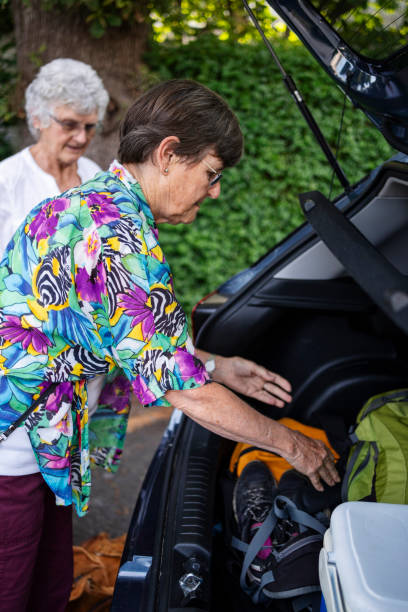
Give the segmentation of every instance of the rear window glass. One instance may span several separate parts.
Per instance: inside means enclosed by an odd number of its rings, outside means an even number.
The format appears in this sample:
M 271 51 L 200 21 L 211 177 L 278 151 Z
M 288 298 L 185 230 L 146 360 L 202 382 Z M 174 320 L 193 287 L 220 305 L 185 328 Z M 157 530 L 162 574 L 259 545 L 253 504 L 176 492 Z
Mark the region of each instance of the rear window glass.
M 358 53 L 375 60 L 385 59 L 407 45 L 408 39 L 408 3 L 404 0 L 385 0 L 377 2 L 368 0 L 310 0 L 311 3 L 338 33 L 345 42 Z

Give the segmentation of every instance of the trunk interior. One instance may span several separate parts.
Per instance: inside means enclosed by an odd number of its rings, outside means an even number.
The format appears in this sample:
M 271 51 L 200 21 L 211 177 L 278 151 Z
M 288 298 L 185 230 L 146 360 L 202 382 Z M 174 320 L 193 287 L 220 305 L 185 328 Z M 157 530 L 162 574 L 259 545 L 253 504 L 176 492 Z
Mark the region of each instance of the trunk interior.
M 321 426 L 321 417 L 340 417 L 347 428 L 352 424 L 359 409 L 369 397 L 381 392 L 406 386 L 408 379 L 408 360 L 406 336 L 372 301 L 359 287 L 319 238 L 313 236 L 278 265 L 260 274 L 258 278 L 213 315 L 202 327 L 197 338 L 199 347 L 226 355 L 238 354 L 258 362 L 288 378 L 294 389 L 293 403 L 282 411 L 251 402 L 259 410 L 275 418 L 289 416 L 312 425 Z M 239 568 L 230 552 L 228 543 L 231 514 L 232 479 L 228 476 L 228 463 L 234 444 L 209 433 L 189 421 L 184 427 L 182 449 L 175 470 L 181 483 L 169 501 L 170 523 L 175 525 L 174 537 L 166 540 L 172 571 L 168 573 L 169 600 L 158 609 L 182 610 L 186 608 L 227 612 L 250 611 L 264 608 L 253 604 L 239 587 Z M 408 182 L 405 165 L 397 164 L 384 167 L 374 186 L 345 212 L 350 220 L 400 272 L 406 274 L 408 267 L 406 252 L 408 225 Z M 204 577 L 200 587 L 189 594 L 181 592 L 179 578 L 191 572 Z M 268 609 L 286 610 L 287 603 L 275 600 Z M 375 277 L 375 271 L 367 269 L 367 274 Z
M 378 393 L 408 386 L 408 353 L 405 333 L 387 317 L 361 289 L 317 235 L 310 231 L 291 248 L 277 247 L 285 254 L 262 268 L 252 280 L 208 316 L 208 305 L 199 306 L 195 316 L 201 322 L 195 342 L 200 348 L 227 356 L 237 354 L 260 363 L 290 380 L 293 388 L 293 402 L 283 410 L 269 408 L 251 401 L 256 409 L 275 418 L 288 416 L 311 425 L 321 426 L 321 418 L 340 418 L 346 428 L 353 422 L 358 411 L 369 397 Z M 168 494 L 163 502 L 163 521 L 155 535 L 155 548 L 148 587 L 143 609 L 161 612 L 201 611 L 224 612 L 250 612 L 266 608 L 254 605 L 239 587 L 239 569 L 228 546 L 232 518 L 231 505 L 233 482 L 227 470 L 234 443 L 214 435 L 185 417 L 166 460 L 167 486 L 163 485 Z M 392 162 L 384 166 L 352 202 L 343 206 L 343 212 L 385 258 L 404 275 L 408 270 L 406 251 L 408 228 L 408 169 L 406 163 Z M 268 610 L 288 611 L 285 601 L 274 600 Z M 375 270 L 367 270 L 367 276 L 375 278 Z
M 288 310 L 273 314 L 271 325 L 245 355 L 286 376 L 292 381 L 295 394 L 293 404 L 282 411 L 256 406 L 259 410 L 276 418 L 288 416 L 315 426 L 322 426 L 321 416 L 341 417 L 347 427 L 352 424 L 357 413 L 365 401 L 371 396 L 381 392 L 407 386 L 408 366 L 405 336 L 385 319 L 383 315 L 369 304 L 349 311 L 312 310 L 308 308 Z M 183 438 L 183 456 L 176 471 L 180 477 L 176 499 L 169 499 L 169 508 L 173 507 L 176 531 L 172 546 L 168 540 L 172 571 L 168 575 L 173 582 L 174 605 L 168 607 L 174 612 L 187 605 L 188 598 L 180 596 L 180 588 L 175 578 L 187 574 L 194 566 L 207 574 L 201 589 L 201 597 L 191 599 L 191 605 L 197 610 L 236 612 L 262 610 L 264 606 L 255 606 L 241 590 L 239 584 L 240 568 L 228 549 L 233 481 L 228 475 L 228 463 L 234 444 L 207 432 L 193 423 L 187 423 Z M 288 610 L 286 602 L 274 601 L 268 609 L 281 611 Z M 344 281 L 345 292 L 353 286 L 352 281 Z M 179 572 L 174 572 L 174 562 L 179 563 Z M 204 585 L 212 585 L 206 594 Z

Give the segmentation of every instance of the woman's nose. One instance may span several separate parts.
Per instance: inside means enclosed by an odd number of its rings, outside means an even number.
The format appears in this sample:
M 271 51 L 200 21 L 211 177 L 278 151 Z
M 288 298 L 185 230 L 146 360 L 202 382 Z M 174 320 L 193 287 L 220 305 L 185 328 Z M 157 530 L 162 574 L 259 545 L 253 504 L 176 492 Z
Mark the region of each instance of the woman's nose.
M 211 186 L 210 184 L 208 191 L 208 194 L 210 198 L 215 199 L 219 197 L 221 189 L 221 181 L 218 181 L 218 182 Z
M 89 137 L 88 133 L 85 128 L 85 126 L 83 126 L 75 133 L 74 138 L 77 143 L 82 144 L 86 143 Z

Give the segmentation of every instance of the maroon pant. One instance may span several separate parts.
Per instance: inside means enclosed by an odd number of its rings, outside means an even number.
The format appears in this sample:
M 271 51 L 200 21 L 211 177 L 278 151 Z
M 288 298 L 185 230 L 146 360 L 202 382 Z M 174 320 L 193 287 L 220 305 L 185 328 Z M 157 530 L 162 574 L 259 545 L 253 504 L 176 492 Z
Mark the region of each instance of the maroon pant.
M 55 506 L 55 497 L 39 473 L 25 476 L 0 476 L 0 612 L 65 612 L 69 598 L 73 577 L 72 538 L 72 507 Z

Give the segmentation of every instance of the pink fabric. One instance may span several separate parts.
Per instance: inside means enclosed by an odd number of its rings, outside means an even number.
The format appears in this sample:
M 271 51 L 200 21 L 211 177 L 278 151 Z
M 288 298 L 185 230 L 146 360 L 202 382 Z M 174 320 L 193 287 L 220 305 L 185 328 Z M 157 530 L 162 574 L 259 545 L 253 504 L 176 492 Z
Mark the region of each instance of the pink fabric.
M 263 560 L 265 560 L 271 553 L 272 546 L 273 546 L 271 538 L 268 536 L 267 540 L 264 542 L 263 546 L 259 552 L 258 551 L 257 557 Z M 254 523 L 251 528 L 252 530 L 256 528 L 262 527 L 262 523 Z
M 23 476 L 0 476 L 0 612 L 65 612 L 69 598 L 73 577 L 72 536 L 72 507 L 55 506 L 55 497 L 39 473 Z

